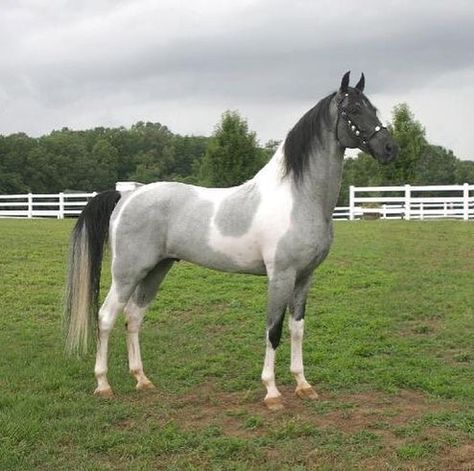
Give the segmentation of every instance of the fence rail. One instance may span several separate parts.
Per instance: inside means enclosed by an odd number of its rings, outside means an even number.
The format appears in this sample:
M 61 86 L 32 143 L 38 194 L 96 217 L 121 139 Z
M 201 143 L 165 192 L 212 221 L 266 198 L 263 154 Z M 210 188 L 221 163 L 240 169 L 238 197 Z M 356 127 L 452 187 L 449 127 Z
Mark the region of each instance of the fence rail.
M 5 195 L 0 195 L 0 217 L 21 218 L 50 217 L 54 217 L 61 219 L 68 217 L 77 217 L 89 200 L 98 193 L 94 192 L 92 193 L 70 193 L 48 194 L 35 194 Z
M 340 220 L 371 219 L 375 218 L 386 219 L 429 219 L 448 218 L 468 220 L 474 220 L 474 185 L 466 184 L 460 185 L 412 186 L 356 187 L 351 185 L 349 207 L 336 207 L 333 214 L 333 219 Z M 0 217 L 26 218 L 45 217 L 54 217 L 60 219 L 67 217 L 77 217 L 89 200 L 98 193 L 85 193 L 34 194 L 10 195 L 0 195 Z M 127 191 L 137 188 L 140 184 L 133 182 L 118 182 L 117 189 Z

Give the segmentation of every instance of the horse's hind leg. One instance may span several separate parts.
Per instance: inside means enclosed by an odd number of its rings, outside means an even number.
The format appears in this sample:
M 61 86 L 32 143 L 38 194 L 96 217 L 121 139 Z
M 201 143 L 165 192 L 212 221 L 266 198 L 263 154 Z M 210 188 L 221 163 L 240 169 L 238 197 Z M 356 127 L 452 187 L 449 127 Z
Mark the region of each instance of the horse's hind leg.
M 303 341 L 305 308 L 307 296 L 311 282 L 312 276 L 310 275 L 296 281 L 294 291 L 290 303 L 290 315 L 289 324 L 291 339 L 291 362 L 290 371 L 294 376 L 297 384 L 295 392 L 298 397 L 305 399 L 317 399 L 318 395 L 306 380 L 304 374 L 302 345 Z
M 119 301 L 118 290 L 113 282 L 111 287 L 104 302 L 99 311 L 98 320 L 98 339 L 96 359 L 95 370 L 95 374 L 97 382 L 97 387 L 94 394 L 104 397 L 111 397 L 113 394 L 107 379 L 107 363 L 108 341 L 110 333 L 114 325 L 117 316 L 123 308 L 125 303 Z
M 134 293 L 128 302 L 125 308 L 127 335 L 127 346 L 130 372 L 135 378 L 137 382 L 136 387 L 137 390 L 148 389 L 155 387 L 144 373 L 139 342 L 139 331 L 147 308 L 154 298 L 161 283 L 173 264 L 173 260 L 167 259 L 160 262 L 138 285 Z

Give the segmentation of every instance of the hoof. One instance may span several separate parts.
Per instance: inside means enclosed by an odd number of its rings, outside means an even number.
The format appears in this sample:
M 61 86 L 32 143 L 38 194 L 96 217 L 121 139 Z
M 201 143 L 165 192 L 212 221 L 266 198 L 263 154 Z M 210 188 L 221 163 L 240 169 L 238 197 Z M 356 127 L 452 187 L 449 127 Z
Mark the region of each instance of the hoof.
M 281 396 L 277 396 L 279 397 L 275 397 L 265 398 L 264 401 L 265 404 L 268 409 L 273 411 L 280 410 L 284 409 L 284 405 Z
M 309 387 L 297 388 L 295 391 L 295 393 L 299 398 L 304 399 L 316 400 L 319 396 L 318 395 L 310 385 Z
M 94 396 L 95 395 L 102 398 L 108 399 L 113 398 L 114 395 L 112 390 L 109 386 L 109 388 L 101 389 L 97 388 L 94 392 Z
M 138 382 L 136 386 L 136 390 L 139 391 L 156 389 L 152 382 L 148 381 L 144 382 Z

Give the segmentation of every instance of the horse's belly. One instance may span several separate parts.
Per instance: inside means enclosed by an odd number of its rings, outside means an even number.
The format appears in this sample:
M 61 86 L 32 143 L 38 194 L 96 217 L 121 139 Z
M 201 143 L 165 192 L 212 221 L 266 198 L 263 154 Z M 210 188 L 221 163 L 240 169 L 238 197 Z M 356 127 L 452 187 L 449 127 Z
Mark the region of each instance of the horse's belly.
M 208 243 L 211 251 L 214 255 L 214 259 L 209 261 L 216 265 L 210 267 L 226 271 L 259 274 L 265 274 L 266 271 L 261 252 L 259 240 L 254 235 L 245 235 L 237 237 L 231 236 L 225 236 L 215 231 L 211 231 L 210 237 Z
M 213 269 L 229 272 L 256 274 L 266 274 L 265 266 L 261 254 L 258 239 L 254 237 L 242 236 L 238 237 L 228 236 L 223 236 L 219 232 L 211 230 L 206 234 L 199 234 L 199 231 L 194 231 L 184 231 L 168 240 L 167 247 L 167 257 L 181 259 Z

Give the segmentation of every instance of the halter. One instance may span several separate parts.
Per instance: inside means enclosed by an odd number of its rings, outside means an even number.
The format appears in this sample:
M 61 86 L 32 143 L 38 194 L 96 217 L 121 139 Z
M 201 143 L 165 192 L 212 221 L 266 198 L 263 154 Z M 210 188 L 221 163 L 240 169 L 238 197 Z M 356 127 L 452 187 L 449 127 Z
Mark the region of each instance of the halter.
M 387 128 L 380 123 L 376 125 L 374 129 L 370 134 L 366 135 L 359 130 L 357 126 L 353 121 L 347 111 L 342 108 L 342 104 L 345 98 L 350 95 L 346 92 L 343 97 L 337 103 L 337 107 L 338 111 L 336 125 L 336 139 L 339 143 L 338 131 L 338 127 L 341 116 L 346 122 L 350 131 L 354 134 L 359 141 L 362 147 L 364 147 L 370 152 L 371 148 L 370 145 L 370 141 L 377 133 L 383 129 Z

